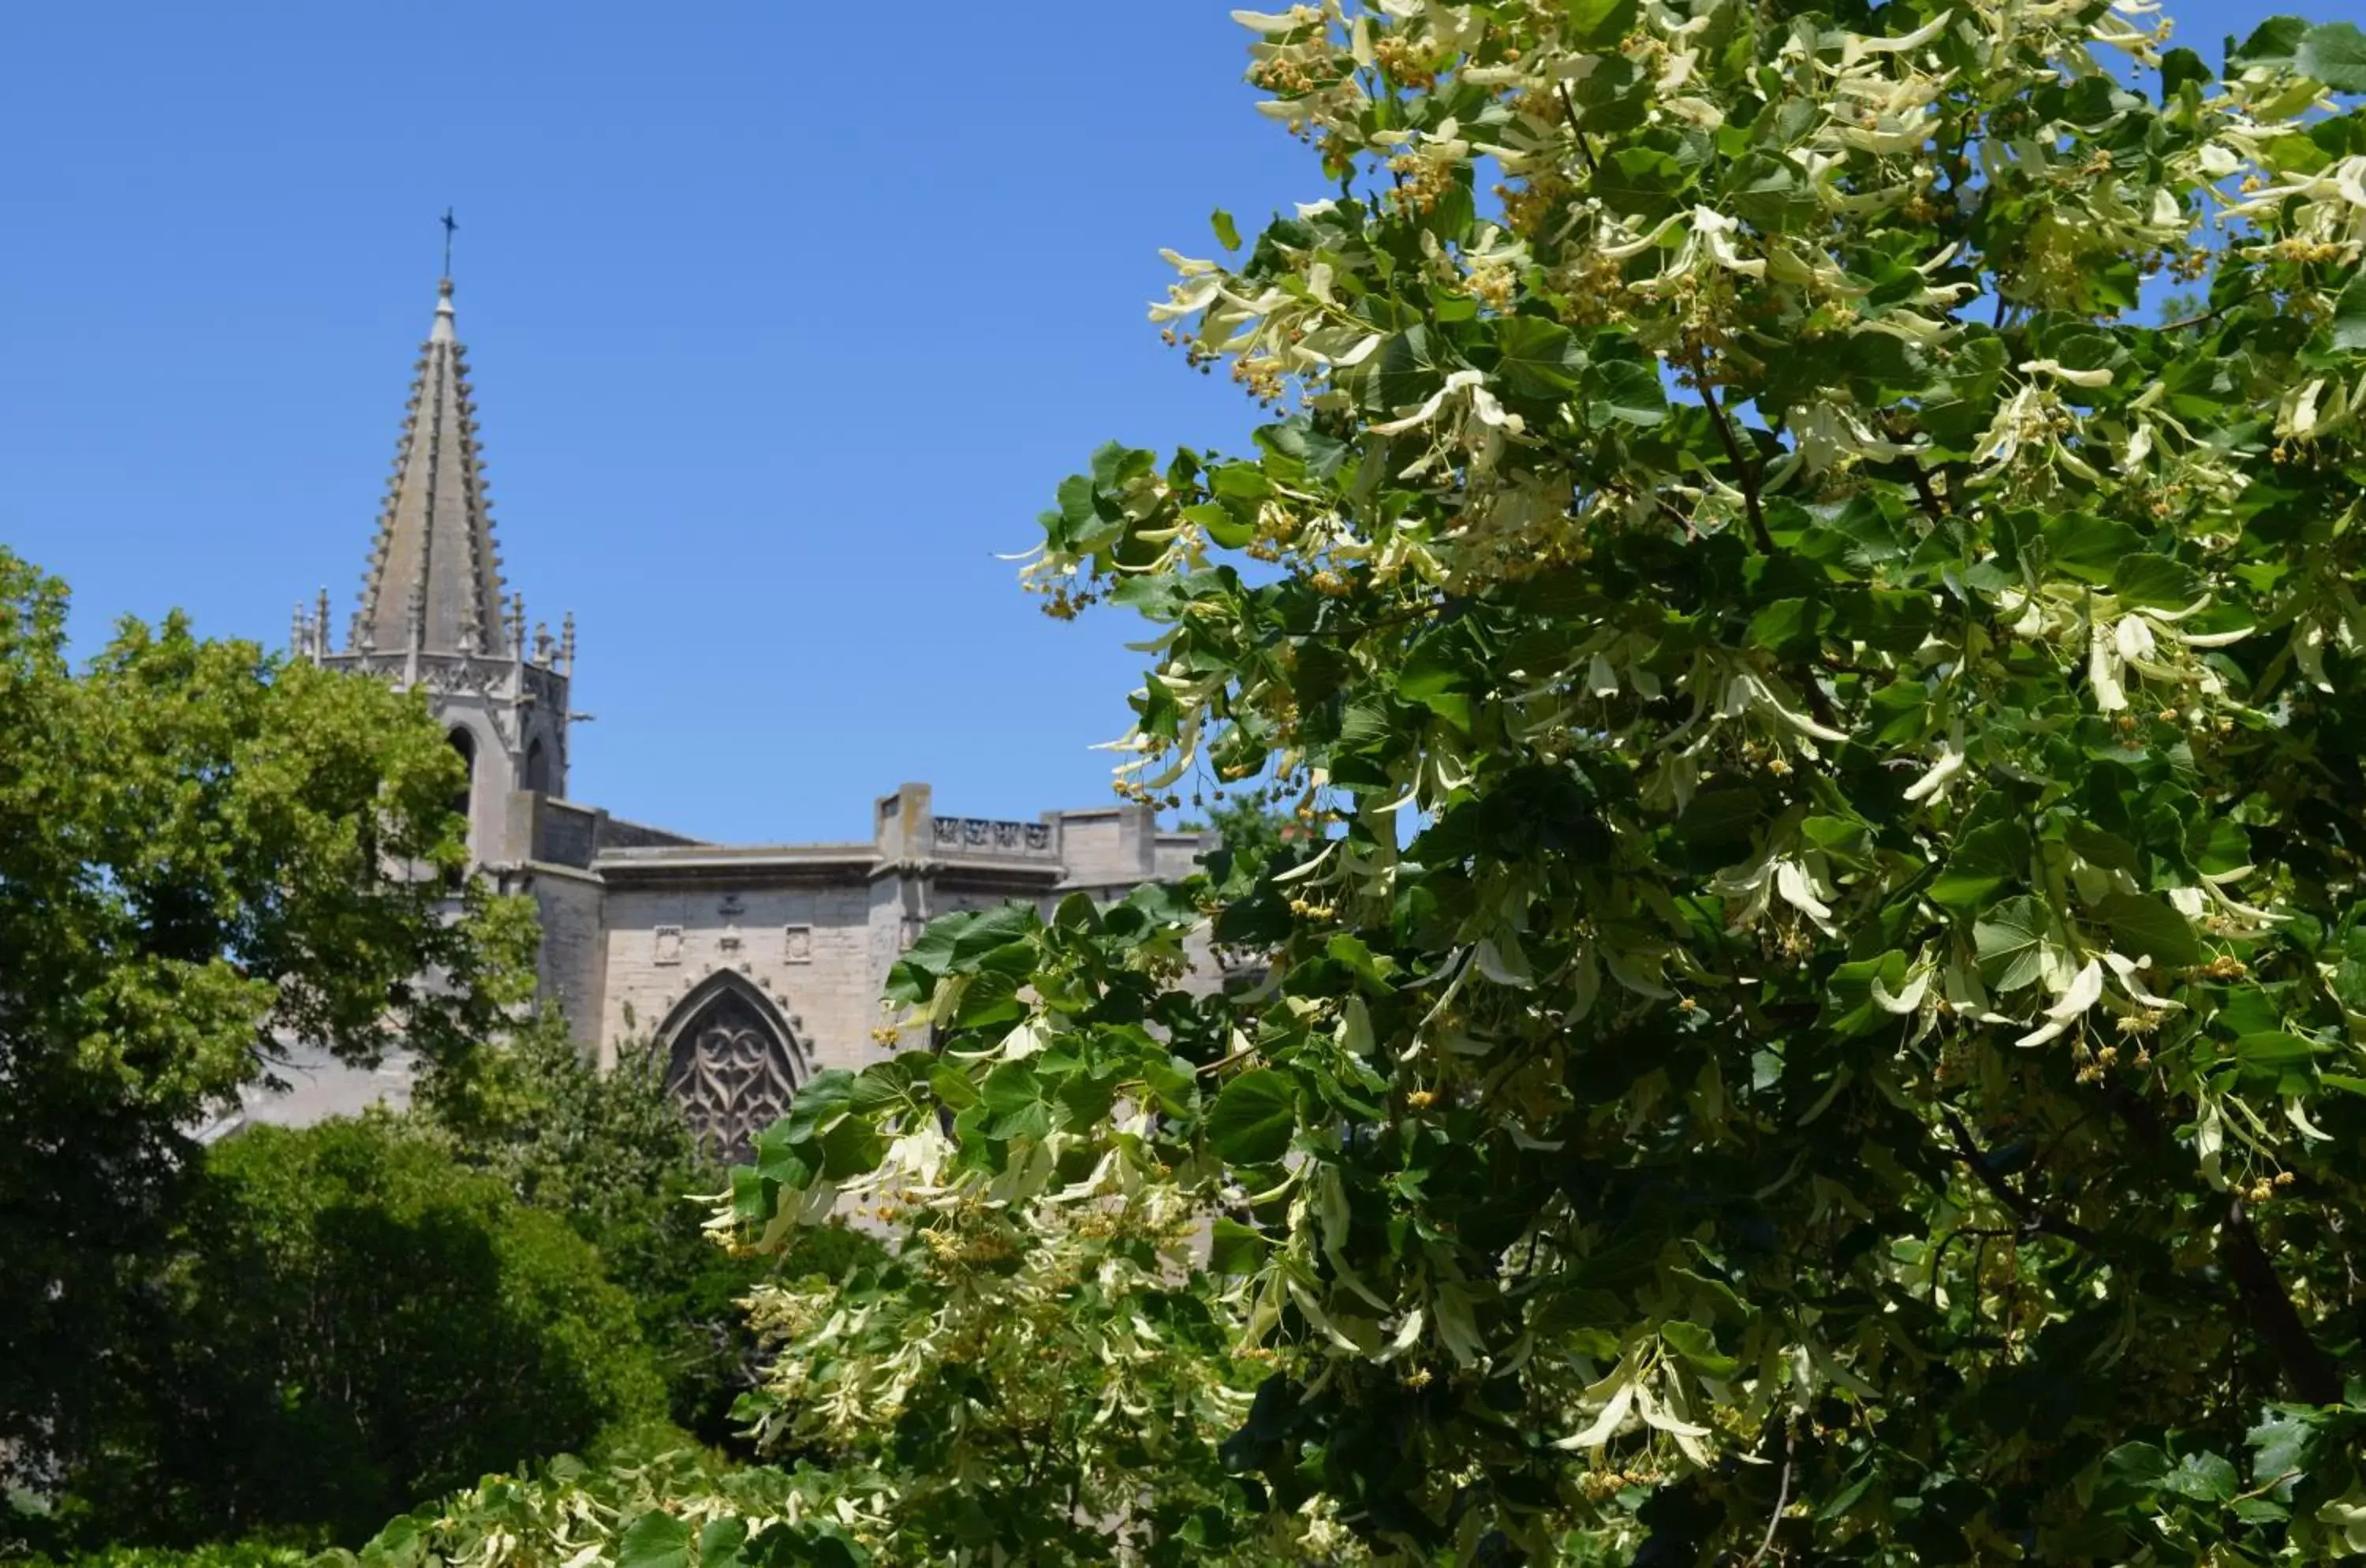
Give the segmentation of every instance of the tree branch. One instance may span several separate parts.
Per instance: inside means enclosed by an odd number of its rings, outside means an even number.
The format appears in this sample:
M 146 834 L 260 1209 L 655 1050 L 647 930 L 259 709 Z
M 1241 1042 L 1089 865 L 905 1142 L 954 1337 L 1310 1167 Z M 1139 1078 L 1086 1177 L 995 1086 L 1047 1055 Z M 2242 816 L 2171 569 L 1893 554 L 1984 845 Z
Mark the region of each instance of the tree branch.
M 1912 479 L 1913 487 L 1923 508 L 1934 523 L 1944 522 L 1946 515 L 1946 509 L 1936 494 L 1928 471 L 1913 457 L 1908 457 L 1905 461 Z
M 2236 1286 L 2243 1316 L 2274 1358 L 2293 1391 L 2307 1404 L 2337 1404 L 2343 1398 L 2343 1382 L 2338 1362 L 2315 1339 L 2285 1290 L 2251 1223 L 2244 1201 L 2236 1196 L 2221 1228 L 2219 1252 Z M 2159 1114 L 2147 1100 L 2114 1085 L 2105 1100 L 2148 1151 L 2159 1154 L 2168 1145 Z
M 2175 321 L 2163 323 L 2155 330 L 2164 333 L 2180 331 L 2206 324 L 2220 318 L 2237 307 L 2249 302 L 2253 296 L 2248 292 L 2222 305 L 2206 310 L 2199 314 Z
M 2259 1242 L 2242 1199 L 2233 1199 L 2221 1231 L 2221 1254 L 2236 1283 L 2246 1316 L 2274 1355 L 2293 1391 L 2305 1404 L 2332 1404 L 2343 1401 L 2343 1382 L 2338 1362 L 2314 1340 Z
M 1559 85 L 1559 94 L 1578 149 L 1590 175 L 1598 173 L 1598 168 L 1579 120 L 1566 84 Z
M 1772 1549 L 1776 1532 L 1789 1501 L 1789 1490 L 1793 1479 L 1795 1428 L 1786 1419 L 1786 1453 L 1775 1505 L 1770 1516 L 1765 1533 L 1757 1550 L 1746 1562 L 1742 1568 L 1758 1568 Z
M 1989 1156 L 1978 1148 L 1961 1119 L 1951 1110 L 1942 1106 L 1941 1112 L 1954 1140 L 1958 1156 L 1984 1187 L 2021 1222 L 2022 1232 L 2053 1235 L 2091 1248 L 2099 1247 L 2100 1238 L 2089 1229 L 2049 1213 L 2014 1188 L 1992 1167 Z
M 1727 455 L 1736 468 L 1744 501 L 1746 513 L 1754 539 L 1761 550 L 1770 556 L 1778 552 L 1764 517 L 1760 498 L 1760 480 L 1757 468 L 1744 454 L 1724 410 L 1717 399 L 1704 361 L 1696 355 L 1692 366 L 1696 383 Z

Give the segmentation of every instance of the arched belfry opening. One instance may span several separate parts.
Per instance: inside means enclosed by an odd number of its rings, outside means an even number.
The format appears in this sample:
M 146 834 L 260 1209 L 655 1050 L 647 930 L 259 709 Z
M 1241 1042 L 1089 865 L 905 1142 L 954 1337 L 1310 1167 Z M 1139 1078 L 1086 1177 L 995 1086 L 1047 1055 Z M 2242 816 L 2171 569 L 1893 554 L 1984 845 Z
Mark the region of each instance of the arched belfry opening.
M 668 1055 L 665 1085 L 705 1155 L 729 1164 L 750 1161 L 754 1137 L 785 1112 L 808 1071 L 804 1051 L 772 1001 L 740 975 L 727 971 L 710 976 L 676 1007 L 659 1034 Z
M 469 823 L 469 836 L 473 845 L 473 805 L 477 756 L 475 739 L 466 728 L 456 727 L 448 734 L 449 743 L 460 759 L 464 769 L 464 783 L 450 803 L 450 809 Z

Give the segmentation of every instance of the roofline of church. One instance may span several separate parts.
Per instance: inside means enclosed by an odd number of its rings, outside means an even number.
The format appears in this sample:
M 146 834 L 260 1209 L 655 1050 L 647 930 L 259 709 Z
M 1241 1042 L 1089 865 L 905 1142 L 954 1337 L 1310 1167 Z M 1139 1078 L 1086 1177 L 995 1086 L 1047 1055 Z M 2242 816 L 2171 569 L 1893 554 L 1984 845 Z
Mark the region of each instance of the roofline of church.
M 841 846 L 764 846 L 722 850 L 601 852 L 588 874 L 611 886 L 715 886 L 750 881 L 788 882 L 829 881 L 851 876 L 870 881 L 906 875 L 919 875 L 1020 891 L 1052 891 L 1069 886 L 1069 868 L 1059 862 L 984 857 L 933 857 L 921 863 L 880 856 L 874 845 L 852 844 Z

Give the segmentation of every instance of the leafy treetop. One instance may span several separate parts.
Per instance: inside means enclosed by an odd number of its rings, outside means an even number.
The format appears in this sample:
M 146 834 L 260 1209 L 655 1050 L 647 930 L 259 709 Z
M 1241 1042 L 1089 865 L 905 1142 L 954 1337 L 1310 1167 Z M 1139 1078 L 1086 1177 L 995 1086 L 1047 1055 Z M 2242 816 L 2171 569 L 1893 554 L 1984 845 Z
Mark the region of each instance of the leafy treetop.
M 1155 317 L 1275 414 L 1245 457 L 1109 447 L 1062 488 L 1031 577 L 1061 615 L 1106 598 L 1153 624 L 1128 792 L 1274 778 L 1322 841 L 1277 849 L 1255 878 L 947 918 L 904 958 L 890 994 L 943 1048 L 813 1084 L 736 1179 L 735 1211 L 759 1247 L 848 1198 L 895 1211 L 911 1278 L 831 1319 L 785 1302 L 777 1422 L 828 1435 L 877 1492 L 928 1496 L 908 1536 L 886 1506 L 862 1548 L 893 1561 L 1082 1560 L 1079 1518 L 1143 1554 L 1324 1552 L 1340 1529 L 1383 1553 L 1462 1563 L 1527 1561 L 2306 1562 L 2366 1549 L 2359 1213 L 2366 1120 L 2366 688 L 2359 660 L 2366 282 L 2366 40 L 2353 26 L 2269 21 L 2214 70 L 2135 1 L 1382 0 L 1246 14 L 1265 110 L 1313 147 L 1336 193 L 1193 260 Z M 963 1384 L 945 1376 L 988 1325 L 1023 1334 L 1043 1290 L 1076 1308 L 1032 1331 L 1151 1450 L 1194 1456 L 1178 1389 L 1223 1416 L 1233 1368 L 1132 1377 L 1181 1340 L 1143 1301 L 1200 1303 L 1264 1375 L 1211 1468 L 1098 1466 L 1099 1436 L 1016 1420 L 1040 1395 L 1008 1341 Z M 969 1472 L 851 1416 L 856 1390 L 880 1422 L 1005 1421 Z M 1200 938 L 1267 955 L 1255 984 L 1211 993 L 1191 968 Z M 2190 318 L 2144 310 L 2146 279 L 2206 290 Z M 1019 1456 L 1088 1480 L 1043 1504 Z M 963 1511 L 962 1486 L 1038 1506 Z M 1112 1257 L 1057 1284 L 1084 1239 Z
M 299 1039 L 366 1064 L 400 1042 L 432 1067 L 458 1058 L 499 1027 L 531 979 L 531 917 L 455 882 L 467 864 L 462 824 L 448 810 L 460 766 L 421 698 L 195 634 L 178 615 L 153 627 L 129 620 L 85 670 L 66 660 L 64 587 L 0 548 L 0 1317 L 10 1323 L 14 1353 L 0 1359 L 0 1472 L 72 1458 L 79 1416 L 105 1403 L 84 1381 L 109 1376 L 104 1347 L 137 1307 L 131 1284 L 176 1213 L 197 1128 Z

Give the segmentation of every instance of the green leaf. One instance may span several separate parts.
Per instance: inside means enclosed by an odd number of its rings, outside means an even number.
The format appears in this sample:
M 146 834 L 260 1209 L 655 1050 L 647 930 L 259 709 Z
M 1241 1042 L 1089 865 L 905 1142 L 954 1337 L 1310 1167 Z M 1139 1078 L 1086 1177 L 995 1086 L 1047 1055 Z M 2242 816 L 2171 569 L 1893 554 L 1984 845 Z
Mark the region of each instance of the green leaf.
M 1668 417 L 1665 390 L 1654 367 L 1625 359 L 1596 362 L 1587 373 L 1595 417 L 1604 421 L 1646 427 L 1659 425 Z
M 1932 882 L 1928 895 L 1933 902 L 1953 908 L 1971 908 L 1981 905 L 2004 886 L 2020 881 L 2027 874 L 2031 843 L 2026 829 L 2017 821 L 1995 821 L 1967 832 L 1959 840 L 1944 871 Z
M 956 1112 L 980 1103 L 982 1098 L 977 1087 L 961 1068 L 949 1062 L 933 1068 L 929 1077 L 930 1088 L 943 1105 Z
M 2104 1457 L 2093 1500 L 2097 1508 L 2108 1511 L 2151 1506 L 2156 1490 L 2171 1467 L 2164 1450 L 2149 1443 L 2133 1442 L 2121 1445 Z
M 2314 1060 L 2316 1048 L 2311 1041 L 2286 1031 L 2266 1031 L 2242 1035 L 2235 1043 L 2235 1056 L 2247 1075 L 2266 1077 L 2280 1077 L 2286 1072 L 2307 1067 Z
M 955 944 L 961 931 L 975 918 L 968 911 L 959 911 L 932 919 L 899 961 L 896 968 L 932 983 L 952 972 Z M 891 987 L 891 998 L 916 1002 L 926 998 L 927 987 L 905 987 L 910 994 L 899 994 Z
M 1296 1091 L 1290 1078 L 1272 1068 L 1254 1068 L 1239 1074 L 1224 1086 L 1207 1113 L 1205 1126 L 1208 1142 L 1226 1162 L 1236 1165 L 1263 1165 L 1279 1160 L 1287 1149 L 1297 1125 Z
M 989 1112 L 997 1116 L 1008 1116 L 1042 1101 L 1042 1089 L 1033 1070 L 1025 1062 L 1006 1062 L 997 1066 L 987 1076 L 981 1087 L 981 1100 Z
M 2161 68 L 2164 101 L 2176 99 L 2184 85 L 2190 82 L 2207 86 L 2213 74 L 2198 54 L 2190 49 L 2177 48 L 2163 55 Z
M 2043 529 L 2050 563 L 2066 574 L 2098 586 L 2110 586 L 2124 558 L 2142 550 L 2142 537 L 2124 524 L 2084 513 L 2070 513 L 2047 522 Z
M 2204 876 L 2220 875 L 2253 863 L 2248 835 L 2241 826 L 2223 815 L 2210 814 L 2196 821 L 2186 838 L 2186 852 L 2195 866 Z
M 1730 181 L 1730 207 L 1735 213 L 1754 227 L 1767 232 L 1783 232 L 1805 227 L 1821 211 L 1820 203 L 1803 168 L 1787 156 L 1769 150 L 1753 150 L 1740 164 Z
M 1203 527 L 1213 542 L 1225 548 L 1241 548 L 1249 544 L 1255 536 L 1255 521 L 1236 518 L 1225 506 L 1215 502 L 1203 502 L 1183 508 L 1181 513 L 1186 520 Z
M 1466 732 L 1473 720 L 1471 692 L 1475 684 L 1473 666 L 1479 661 L 1460 624 L 1451 624 L 1425 634 L 1410 650 L 1397 682 L 1398 695 L 1405 701 L 1421 704 Z
M 819 1169 L 817 1152 L 809 1145 L 801 1146 L 788 1136 L 785 1123 L 776 1122 L 757 1136 L 753 1148 L 754 1172 L 760 1178 L 794 1190 L 803 1190 L 810 1185 Z
M 2203 585 L 2200 573 L 2169 558 L 2149 552 L 2138 552 L 2123 557 L 2112 570 L 2110 591 L 2128 605 L 2175 610 L 2189 606 L 2203 595 Z
M 839 1182 L 875 1168 L 885 1153 L 888 1143 L 862 1118 L 850 1116 L 834 1124 L 818 1141 L 823 1156 L 822 1175 L 828 1179 Z
M 1218 1217 L 1211 1227 L 1209 1269 L 1217 1274 L 1242 1275 L 1255 1272 L 1272 1247 L 1270 1242 L 1256 1231 L 1227 1217 Z
M 2332 338 L 2336 348 L 2353 352 L 2366 350 L 2366 275 L 2361 275 L 2346 287 L 2337 299 L 2332 315 Z
M 2159 1489 L 2200 1502 L 2221 1503 L 2231 1501 L 2238 1488 L 2237 1472 L 2230 1461 L 2216 1453 L 2202 1452 L 2184 1455 L 2176 1467 L 2161 1476 Z
M 1824 566 L 1842 565 L 1853 572 L 1866 571 L 1876 563 L 1901 558 L 1907 554 L 1906 547 L 1891 519 L 1876 502 L 1861 494 L 1840 505 L 1817 505 L 1805 509 L 1809 526 L 1797 546 L 1802 554 Z
M 958 1029 L 986 1029 L 997 1024 L 1015 1022 L 1025 1016 L 1028 1009 L 1019 996 L 1020 981 L 1009 973 L 980 972 L 964 981 L 952 1022 Z
M 1380 351 L 1378 372 L 1372 382 L 1380 405 L 1386 410 L 1410 409 L 1440 389 L 1448 373 L 1464 367 L 1450 343 L 1441 333 L 1434 334 L 1426 324 L 1415 324 L 1390 339 Z
M 2188 919 L 2161 897 L 2114 892 L 2096 906 L 2096 913 L 2112 931 L 2115 946 L 2129 958 L 2149 956 L 2155 964 L 2179 967 L 2206 962 L 2210 953 L 2194 934 Z
M 2299 73 L 2341 93 L 2366 93 L 2366 37 L 2353 22 L 2335 22 L 2314 27 L 2307 32 L 2295 54 L 2294 66 Z
M 1566 0 L 1563 38 L 1569 43 L 1586 50 L 1600 50 L 1617 44 L 1634 26 L 1639 12 L 1639 0 Z
M 2090 864 L 2109 870 L 2123 871 L 2134 874 L 2141 871 L 2143 863 L 2137 850 L 2122 837 L 2096 827 L 2081 819 L 2067 822 L 2064 830 L 2065 839 L 2078 854 Z
M 1220 208 L 1212 211 L 1211 221 L 1218 241 L 1227 250 L 1239 249 L 1241 238 L 1233 217 L 1227 210 Z
M 1661 1338 L 1698 1372 L 1712 1378 L 1729 1378 L 1741 1369 L 1738 1359 L 1719 1352 L 1713 1333 L 1706 1327 L 1686 1321 L 1677 1320 L 1662 1324 Z
M 1592 70 L 1567 89 L 1584 130 L 1589 133 L 1605 134 L 1632 130 L 1645 123 L 1651 96 L 1642 71 L 1623 53 L 1608 53 L 1597 61 Z
M 2227 62 L 2230 71 L 2255 66 L 2290 65 L 2309 31 L 2310 24 L 2304 18 L 2284 14 L 2261 22 L 2242 44 L 2229 49 Z
M 1497 374 L 1512 394 L 1542 399 L 1555 398 L 1577 390 L 1587 357 L 1568 328 L 1557 322 L 1528 316 L 1507 316 L 1496 321 Z
M 643 1513 L 622 1533 L 617 1545 L 616 1568 L 689 1568 L 693 1532 L 690 1524 L 675 1519 L 659 1509 Z
M 749 1529 L 745 1520 L 735 1518 L 717 1518 L 708 1521 L 700 1533 L 697 1561 L 700 1568 L 738 1568 L 744 1561 L 741 1551 L 747 1541 Z
M 1831 609 L 1811 600 L 1795 597 L 1777 600 L 1765 605 L 1752 617 L 1746 635 L 1750 644 L 1786 657 L 1812 657 L 1819 647 L 1820 632 L 1832 620 Z
M 984 910 L 958 931 L 953 946 L 953 966 L 956 972 L 973 967 L 989 953 L 1008 944 L 1024 940 L 1042 928 L 1041 914 L 1031 906 L 1012 901 Z
M 1872 998 L 1872 984 L 1876 978 L 1893 997 L 1905 987 L 1909 961 L 1905 953 L 1894 950 L 1876 957 L 1845 963 L 1836 967 L 1827 981 L 1818 1024 L 1844 1038 L 1898 1022 L 1898 1018 L 1877 1008 Z
M 2256 1481 L 2263 1484 L 2277 1478 L 2308 1469 L 2322 1428 L 2312 1412 L 2270 1406 L 2261 1421 L 2248 1431 L 2247 1442 L 2253 1451 L 2252 1472 Z
M 811 1142 L 851 1108 L 855 1076 L 847 1069 L 834 1068 L 820 1072 L 798 1089 L 787 1114 L 778 1125 L 778 1130 L 788 1142 L 800 1145 Z
M 2035 983 L 2041 974 L 2048 919 L 2042 906 L 2033 897 L 2023 896 L 2003 900 L 1974 926 L 1974 942 L 1978 960 L 1991 985 L 2006 992 Z

